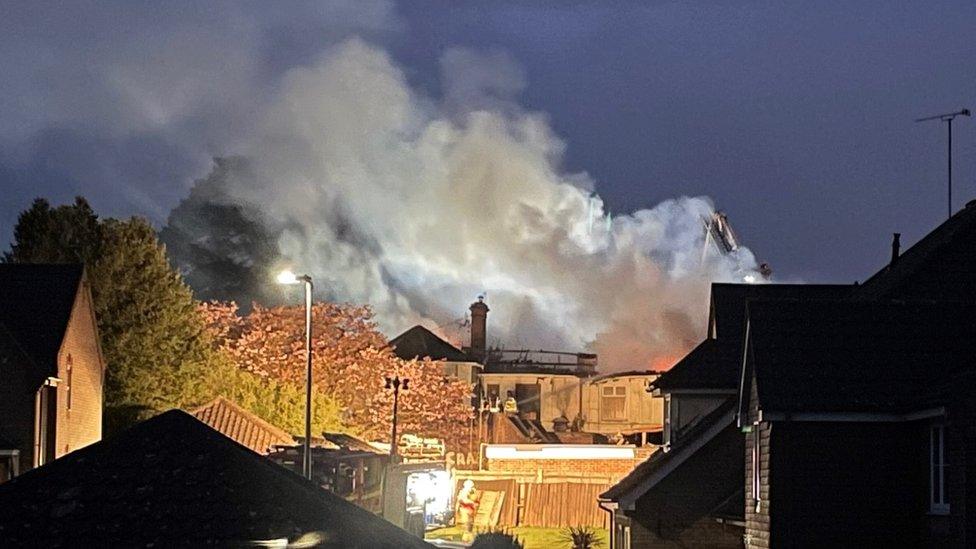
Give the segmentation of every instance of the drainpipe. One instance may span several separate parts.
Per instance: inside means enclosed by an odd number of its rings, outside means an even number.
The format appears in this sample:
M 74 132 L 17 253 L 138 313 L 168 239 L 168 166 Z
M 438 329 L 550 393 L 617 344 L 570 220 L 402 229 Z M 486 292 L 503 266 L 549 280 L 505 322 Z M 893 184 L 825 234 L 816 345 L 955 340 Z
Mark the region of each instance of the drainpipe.
M 615 522 L 615 509 L 617 506 L 616 502 L 608 502 L 609 507 L 604 507 L 604 502 L 598 500 L 598 507 L 602 510 L 606 511 L 609 515 L 609 538 L 608 542 L 609 549 L 615 549 L 615 543 L 614 545 L 616 527 Z

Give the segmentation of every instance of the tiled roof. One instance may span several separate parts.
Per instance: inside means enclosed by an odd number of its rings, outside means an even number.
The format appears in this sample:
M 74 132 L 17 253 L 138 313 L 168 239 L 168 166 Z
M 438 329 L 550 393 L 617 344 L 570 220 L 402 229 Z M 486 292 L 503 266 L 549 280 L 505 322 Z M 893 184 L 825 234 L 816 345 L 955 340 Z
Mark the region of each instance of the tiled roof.
M 225 437 L 183 411 L 174 410 L 152 418 L 120 434 L 71 453 L 44 466 L 32 470 L 0 486 L 0 537 L 6 546 L 61 547 L 123 547 L 282 546 L 289 540 L 316 538 L 321 542 L 307 546 L 346 548 L 417 548 L 430 546 L 371 513 L 352 504 Z
M 194 417 L 233 440 L 258 453 L 267 454 L 275 445 L 295 445 L 295 439 L 285 431 L 269 423 L 252 413 L 223 397 L 219 396 L 209 403 L 196 409 L 191 412 Z
M 404 360 L 409 360 L 428 357 L 433 360 L 443 360 L 459 362 L 471 361 L 470 357 L 423 326 L 416 325 L 390 341 L 390 345 L 395 355 Z
M 869 299 L 886 298 L 915 298 L 961 300 L 971 300 L 976 293 L 976 248 L 973 244 L 976 239 L 976 201 L 972 201 L 900 255 L 894 265 L 886 265 L 861 285 L 854 295 L 859 298 Z
M 64 336 L 83 274 L 83 265 L 15 264 L 0 264 L 0 321 L 30 360 L 29 384 L 38 387 L 46 377 L 56 375 L 56 361 Z
M 757 301 L 749 304 L 749 373 L 755 372 L 760 407 L 765 412 L 794 413 L 908 413 L 929 405 L 920 399 L 935 387 L 973 367 L 972 359 L 976 354 L 976 307 L 962 304 L 938 303 L 836 301 L 829 302 L 783 301 L 771 302 Z

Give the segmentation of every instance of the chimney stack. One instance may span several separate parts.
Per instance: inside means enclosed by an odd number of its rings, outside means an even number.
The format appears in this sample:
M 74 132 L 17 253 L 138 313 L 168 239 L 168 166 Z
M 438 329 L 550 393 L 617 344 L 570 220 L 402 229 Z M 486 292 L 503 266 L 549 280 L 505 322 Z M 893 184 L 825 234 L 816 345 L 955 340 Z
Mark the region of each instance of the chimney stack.
M 469 352 L 473 358 L 479 362 L 483 362 L 486 355 L 486 326 L 487 314 L 489 310 L 488 306 L 484 303 L 484 296 L 479 296 L 477 301 L 470 306 L 471 318 L 471 334 L 470 348 Z
M 891 246 L 891 257 L 889 266 L 894 266 L 899 258 L 900 248 L 900 233 L 893 233 L 893 238 Z

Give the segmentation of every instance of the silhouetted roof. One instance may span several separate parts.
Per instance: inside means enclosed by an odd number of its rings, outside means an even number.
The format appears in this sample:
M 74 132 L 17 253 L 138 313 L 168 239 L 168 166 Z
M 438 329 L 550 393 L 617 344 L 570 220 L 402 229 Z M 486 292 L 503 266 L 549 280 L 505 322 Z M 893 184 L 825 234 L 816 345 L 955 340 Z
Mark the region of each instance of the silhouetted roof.
M 735 402 L 729 399 L 703 418 L 667 451 L 659 449 L 622 479 L 601 495 L 600 500 L 617 501 L 625 497 L 636 499 L 642 496 L 659 482 L 670 476 L 675 469 L 696 453 L 723 430 L 727 428 L 735 429 L 734 414 Z M 716 500 L 712 502 L 708 509 L 715 508 L 729 494 L 724 494 Z M 738 488 L 738 483 L 733 476 L 729 487 L 725 491 L 731 492 Z M 712 435 L 706 439 L 706 435 Z
M 923 396 L 952 377 L 974 367 L 972 361 L 976 353 L 976 307 L 961 304 L 841 301 L 823 302 L 787 301 L 756 301 L 749 304 L 749 380 L 755 371 L 760 408 L 765 412 L 905 413 L 927 407 Z
M 383 452 L 367 442 L 353 436 L 343 433 L 334 433 L 326 432 L 322 434 L 326 440 L 341 449 L 361 453 L 368 453 L 381 454 Z
M 26 356 L 30 357 L 29 386 L 39 386 L 44 379 L 57 373 L 57 359 L 83 274 L 83 265 L 13 264 L 0 264 L 0 320 Z
M 886 265 L 861 285 L 854 295 L 859 298 L 905 297 L 972 301 L 976 295 L 976 201 L 972 201 L 900 255 L 894 265 Z
M 271 424 L 227 399 L 220 396 L 209 403 L 196 409 L 191 412 L 194 417 L 233 440 L 258 453 L 264 454 L 270 451 L 275 445 L 295 445 L 295 439 L 287 432 Z
M 714 283 L 711 290 L 710 323 L 714 325 L 714 337 L 705 340 L 652 383 L 653 387 L 666 392 L 672 390 L 736 390 L 739 383 L 742 359 L 742 341 L 744 336 L 747 303 L 755 299 L 810 299 L 814 300 L 841 299 L 849 295 L 855 287 L 851 285 L 756 284 L 742 284 Z
M 750 300 L 759 299 L 841 299 L 849 296 L 856 287 L 852 285 L 807 284 L 747 284 L 713 283 L 711 288 L 710 321 L 714 323 L 715 338 L 741 340 L 744 335 L 746 305 Z
M 459 362 L 473 361 L 468 355 L 442 339 L 423 326 L 416 325 L 390 341 L 390 345 L 393 349 L 396 356 L 405 360 L 409 360 L 428 357 L 433 360 L 443 360 Z
M 0 486 L 0 538 L 9 546 L 77 547 L 158 547 L 219 545 L 238 547 L 257 540 L 293 539 L 312 534 L 322 537 L 321 547 L 369 548 L 374 547 L 430 547 L 425 543 L 376 516 L 332 494 L 224 436 L 183 411 L 173 410 L 152 418 L 120 434 L 71 453 L 44 466 L 32 470 Z
M 734 390 L 738 387 L 742 356 L 740 343 L 729 338 L 720 340 L 716 339 L 706 339 L 671 368 L 650 384 L 654 387 L 666 392 L 673 390 Z

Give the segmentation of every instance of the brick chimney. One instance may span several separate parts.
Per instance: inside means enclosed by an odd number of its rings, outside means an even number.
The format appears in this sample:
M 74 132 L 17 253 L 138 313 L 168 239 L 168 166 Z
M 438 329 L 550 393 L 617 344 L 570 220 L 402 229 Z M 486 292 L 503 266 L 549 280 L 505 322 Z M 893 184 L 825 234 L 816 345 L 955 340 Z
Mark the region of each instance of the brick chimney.
M 484 296 L 479 296 L 478 301 L 472 304 L 469 309 L 471 313 L 471 336 L 469 353 L 473 358 L 479 362 L 483 361 L 486 355 L 486 326 L 487 314 L 489 310 L 488 306 L 484 303 Z
M 900 233 L 893 233 L 893 238 L 891 246 L 891 253 L 890 266 L 894 266 L 899 258 L 900 250 Z

